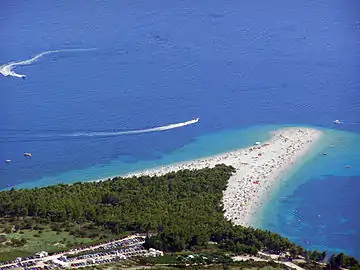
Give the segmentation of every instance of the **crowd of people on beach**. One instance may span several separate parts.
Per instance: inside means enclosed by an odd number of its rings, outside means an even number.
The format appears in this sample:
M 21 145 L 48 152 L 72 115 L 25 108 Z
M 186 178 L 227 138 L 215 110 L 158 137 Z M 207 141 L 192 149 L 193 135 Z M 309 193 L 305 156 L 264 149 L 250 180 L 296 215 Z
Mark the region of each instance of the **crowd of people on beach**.
M 225 216 L 236 224 L 247 226 L 251 226 L 252 218 L 256 216 L 267 194 L 272 191 L 274 186 L 278 185 L 279 181 L 283 180 L 286 173 L 293 164 L 307 151 L 320 135 L 320 131 L 302 128 L 300 129 L 286 129 L 274 134 L 271 140 L 264 144 L 248 148 L 243 151 L 228 153 L 233 161 L 232 166 L 236 168 L 236 173 L 230 178 L 228 186 L 224 193 L 224 197 L 223 201 L 225 210 Z
M 227 189 L 224 192 L 223 203 L 225 211 L 225 216 L 230 220 L 239 225 L 250 226 L 252 218 L 258 214 L 259 207 L 263 205 L 264 196 L 268 193 L 272 191 L 274 186 L 283 179 L 288 169 L 321 137 L 321 131 L 309 128 L 286 128 L 273 132 L 271 139 L 263 143 L 255 142 L 253 146 L 202 159 L 185 162 L 147 170 L 141 172 L 126 175 L 126 177 L 137 176 L 147 176 L 162 175 L 174 171 L 189 169 L 200 169 L 208 167 L 213 167 L 218 164 L 231 165 L 237 170 L 229 180 Z

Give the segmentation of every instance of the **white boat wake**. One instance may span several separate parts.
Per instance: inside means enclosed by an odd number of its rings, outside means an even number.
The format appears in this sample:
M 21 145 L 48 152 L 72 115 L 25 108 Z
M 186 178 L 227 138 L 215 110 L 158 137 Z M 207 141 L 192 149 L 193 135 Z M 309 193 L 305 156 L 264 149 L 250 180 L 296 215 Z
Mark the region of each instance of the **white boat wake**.
M 30 59 L 22 61 L 16 62 L 11 62 L 7 64 L 0 66 L 0 73 L 4 76 L 10 76 L 20 78 L 24 78 L 27 76 L 25 75 L 16 73 L 13 69 L 17 66 L 29 65 L 33 63 L 43 56 L 50 54 L 64 52 L 72 52 L 81 51 L 79 52 L 87 51 L 96 50 L 96 48 L 92 48 L 88 49 L 73 49 L 53 50 L 44 52 L 37 55 Z
M 44 140 L 49 141 L 62 139 L 67 138 L 79 139 L 83 138 L 92 137 L 105 137 L 127 135 L 132 135 L 144 133 L 157 132 L 169 130 L 183 127 L 195 124 L 199 122 L 199 117 L 191 120 L 183 122 L 171 124 L 167 125 L 144 129 L 123 131 L 108 131 L 110 132 L 102 131 L 75 132 L 69 133 L 59 133 L 59 131 L 54 131 L 50 133 L 34 134 L 28 134 L 29 131 L 24 131 L 16 132 L 16 136 L 1 136 L 0 132 L 0 142 L 19 142 L 17 141 L 25 142 L 42 141 Z
M 161 126 L 152 128 L 136 130 L 124 131 L 104 132 L 81 132 L 69 134 L 64 134 L 61 136 L 72 137 L 84 137 L 105 136 L 117 136 L 121 135 L 138 134 L 151 132 L 155 132 L 168 130 L 182 127 L 195 124 L 198 123 L 199 119 L 200 118 L 196 118 L 191 120 L 184 122 L 166 125 L 167 126 Z

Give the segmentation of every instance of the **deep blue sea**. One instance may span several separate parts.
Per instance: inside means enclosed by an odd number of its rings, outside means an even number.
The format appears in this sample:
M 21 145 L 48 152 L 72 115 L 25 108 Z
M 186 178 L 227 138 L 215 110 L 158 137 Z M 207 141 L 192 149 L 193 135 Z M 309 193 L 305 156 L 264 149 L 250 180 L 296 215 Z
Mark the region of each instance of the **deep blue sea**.
M 0 190 L 11 186 L 30 187 L 97 179 L 169 163 L 210 155 L 245 146 L 267 138 L 269 130 L 288 125 L 314 126 L 324 130 L 325 136 L 318 148 L 297 166 L 285 182 L 278 187 L 257 222 L 258 227 L 270 229 L 284 235 L 308 248 L 335 251 L 343 251 L 360 258 L 360 66 L 360 2 L 356 0 L 342 1 L 329 0 L 311 1 L 149 1 L 43 1 L 31 2 L 11 0 L 2 2 L 0 13 L 0 66 L 30 59 L 43 52 L 59 50 L 42 56 L 26 65 L 13 67 L 13 72 L 26 75 L 26 79 L 0 75 L 0 160 L 11 159 L 11 164 L 0 164 Z M 170 125 L 186 122 L 200 116 L 200 122 L 172 130 Z M 340 119 L 344 125 L 333 125 L 334 119 Z M 24 158 L 23 152 L 32 152 L 32 158 Z M 154 132 L 141 132 L 155 127 L 162 127 Z M 326 150 L 327 156 L 319 155 Z

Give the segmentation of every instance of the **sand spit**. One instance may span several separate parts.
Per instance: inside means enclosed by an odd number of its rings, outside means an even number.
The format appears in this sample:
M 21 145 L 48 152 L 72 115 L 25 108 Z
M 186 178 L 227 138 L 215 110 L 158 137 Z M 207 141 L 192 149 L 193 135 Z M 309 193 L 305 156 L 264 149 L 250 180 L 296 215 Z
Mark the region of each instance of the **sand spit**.
M 252 223 L 252 219 L 257 213 L 260 207 L 265 201 L 268 195 L 272 190 L 284 177 L 294 163 L 306 154 L 307 151 L 313 147 L 316 142 L 321 136 L 322 132 L 318 130 L 309 128 L 286 128 L 272 132 L 272 138 L 264 143 L 254 142 L 254 146 L 229 152 L 223 154 L 186 162 L 166 166 L 125 175 L 125 177 L 147 175 L 162 175 L 174 171 L 185 169 L 199 169 L 207 167 L 213 167 L 217 164 L 221 163 L 232 166 L 236 169 L 236 173 L 229 179 L 228 185 L 223 195 L 223 201 L 225 212 L 225 217 L 234 223 L 245 226 L 250 226 Z

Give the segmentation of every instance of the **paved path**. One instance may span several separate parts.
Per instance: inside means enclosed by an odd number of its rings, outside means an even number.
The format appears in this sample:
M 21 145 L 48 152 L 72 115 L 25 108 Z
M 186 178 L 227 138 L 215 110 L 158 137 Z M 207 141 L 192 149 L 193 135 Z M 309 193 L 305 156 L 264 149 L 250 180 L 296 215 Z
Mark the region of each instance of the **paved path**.
M 251 259 L 255 261 L 270 261 L 267 259 L 263 259 L 258 257 L 252 256 L 236 256 L 231 258 L 235 261 L 247 261 Z M 287 262 L 275 261 L 278 263 L 283 264 L 289 267 L 294 268 L 297 270 L 305 270 L 304 268 L 300 267 L 297 265 L 291 262 Z

